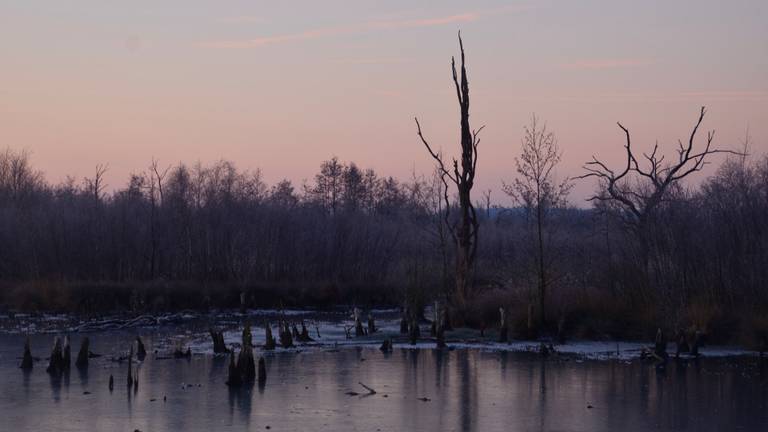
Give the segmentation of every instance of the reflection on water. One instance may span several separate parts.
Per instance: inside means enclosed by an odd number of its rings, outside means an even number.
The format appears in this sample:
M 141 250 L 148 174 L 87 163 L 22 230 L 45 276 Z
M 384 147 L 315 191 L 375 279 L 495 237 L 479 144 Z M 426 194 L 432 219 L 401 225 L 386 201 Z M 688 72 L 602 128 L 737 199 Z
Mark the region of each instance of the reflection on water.
M 186 431 L 270 429 L 275 430 L 339 430 L 544 431 L 616 431 L 667 430 L 672 431 L 767 430 L 768 368 L 757 359 L 715 359 L 669 365 L 661 370 L 640 362 L 555 360 L 522 354 L 458 350 L 449 351 L 397 349 L 389 355 L 367 347 L 266 354 L 267 384 L 231 390 L 226 386 L 227 358 L 195 355 L 191 360 L 154 359 L 152 354 L 138 366 L 139 388 L 126 387 L 127 364 L 108 361 L 108 357 L 127 350 L 128 334 L 91 335 L 92 349 L 107 356 L 92 360 L 87 371 L 76 368 L 57 377 L 46 374 L 44 360 L 37 362 L 33 371 L 25 373 L 16 367 L 24 338 L 15 336 L 0 336 L 0 416 L 3 430 L 103 430 Z M 33 353 L 42 358 L 50 347 L 50 336 L 33 337 Z M 108 391 L 109 375 L 115 376 L 115 392 Z M 377 393 L 369 396 L 359 383 L 375 388 Z M 145 342 L 151 344 L 153 338 L 145 335 Z

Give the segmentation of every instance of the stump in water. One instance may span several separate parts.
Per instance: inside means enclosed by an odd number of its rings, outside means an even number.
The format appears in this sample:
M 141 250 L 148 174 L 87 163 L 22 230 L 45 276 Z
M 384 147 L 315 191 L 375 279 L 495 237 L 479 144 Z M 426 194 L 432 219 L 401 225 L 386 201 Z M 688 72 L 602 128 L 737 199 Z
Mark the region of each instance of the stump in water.
M 559 344 L 563 344 L 566 342 L 565 325 L 565 316 L 563 315 L 562 314 L 558 320 L 557 327 L 557 340 Z
M 368 321 L 368 333 L 369 335 L 374 334 L 377 330 L 374 319 L 373 315 L 369 312 Z
M 128 369 L 127 382 L 127 386 L 130 388 L 133 384 L 132 366 L 133 352 L 133 345 L 131 344 L 129 352 L 128 361 Z
M 108 387 L 110 392 L 112 392 L 114 388 L 114 380 L 113 375 L 110 375 L 109 380 Z
M 699 348 L 701 347 L 702 343 L 702 334 L 700 331 L 696 330 L 690 350 L 690 354 L 695 357 L 699 357 Z
M 236 364 L 235 359 L 235 354 L 233 349 L 230 353 L 230 359 L 228 371 L 228 378 L 226 382 L 227 386 L 239 386 L 242 382 L 240 372 Z
M 360 318 L 360 311 L 356 306 L 353 311 L 354 322 L 355 328 L 355 336 L 358 337 L 365 336 L 365 332 Z
M 660 327 L 657 331 L 654 348 L 654 352 L 653 353 L 656 358 L 661 361 L 666 361 L 668 357 L 667 352 L 667 342 L 665 337 Z
M 681 353 L 686 353 L 690 351 L 690 347 L 687 341 L 687 339 L 684 331 L 678 331 L 676 338 L 676 349 L 675 358 L 679 358 Z
M 81 342 L 81 345 L 75 364 L 78 368 L 87 368 L 89 360 L 89 337 L 84 337 Z
M 276 343 L 272 333 L 271 326 L 268 321 L 265 327 L 265 331 L 266 339 L 264 347 L 265 350 L 274 350 L 276 346 Z
M 439 349 L 443 349 L 447 347 L 445 340 L 444 332 L 445 332 L 444 326 L 439 323 L 438 322 L 436 333 L 436 338 L 437 348 Z
M 297 324 L 292 324 L 291 328 L 291 332 L 293 339 L 298 340 L 300 340 L 300 334 L 296 325 Z
M 27 337 L 25 341 L 23 357 L 20 367 L 23 370 L 29 370 L 33 369 L 33 358 L 31 354 L 30 343 L 29 337 Z
M 242 334 L 242 347 L 238 359 L 237 366 L 242 382 L 250 383 L 254 381 L 256 372 L 255 369 L 255 363 L 253 355 L 252 340 L 250 325 L 246 324 Z
M 302 319 L 301 327 L 301 331 L 298 336 L 297 340 L 303 343 L 312 342 L 313 340 L 309 335 L 308 329 L 306 328 L 305 324 Z
M 384 353 L 388 353 L 392 352 L 393 348 L 393 346 L 391 338 L 387 337 L 382 343 L 382 344 L 379 349 Z
M 211 327 L 209 330 L 213 343 L 213 350 L 215 354 L 219 354 L 226 353 L 229 351 L 224 341 L 223 333 L 222 331 L 218 331 Z
M 267 376 L 266 372 L 266 368 L 265 361 L 264 357 L 260 357 L 258 363 L 258 381 L 260 385 L 263 385 L 266 381 Z
M 62 352 L 62 370 L 68 371 L 71 366 L 71 348 L 69 336 L 65 334 L 64 341 Z
M 505 310 L 503 307 L 499 307 L 500 319 L 500 325 L 499 342 L 504 343 L 509 342 L 508 335 L 508 326 L 506 321 Z
M 419 327 L 418 322 L 415 317 L 412 317 L 410 322 L 409 325 L 409 338 L 411 345 L 415 345 L 420 335 L 420 331 Z
M 293 339 L 289 328 L 287 323 L 283 322 L 280 326 L 280 332 L 279 337 L 281 346 L 284 348 L 289 348 L 293 347 Z
M 54 341 L 54 346 L 53 346 L 49 361 L 49 364 L 46 371 L 54 375 L 58 375 L 64 371 L 63 363 L 64 361 L 62 352 L 61 339 L 57 336 Z
M 136 336 L 137 346 L 137 356 L 138 360 L 142 360 L 143 361 L 147 354 L 144 343 L 140 337 L 141 336 Z

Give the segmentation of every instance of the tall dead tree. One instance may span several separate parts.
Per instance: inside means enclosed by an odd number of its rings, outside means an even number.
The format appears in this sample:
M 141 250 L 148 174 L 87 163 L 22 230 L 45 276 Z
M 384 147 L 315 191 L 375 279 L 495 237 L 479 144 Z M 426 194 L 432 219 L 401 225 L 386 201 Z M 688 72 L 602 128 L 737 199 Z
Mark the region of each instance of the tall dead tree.
M 451 60 L 452 75 L 460 108 L 460 133 L 461 155 L 460 161 L 454 158 L 451 167 L 447 167 L 441 153 L 435 152 L 422 133 L 419 121 L 415 118 L 419 138 L 437 164 L 441 180 L 445 186 L 443 197 L 445 205 L 444 219 L 456 247 L 455 280 L 455 288 L 451 300 L 454 311 L 453 320 L 458 326 L 464 322 L 468 298 L 470 294 L 473 265 L 476 257 L 479 222 L 471 197 L 477 165 L 477 149 L 480 141 L 478 136 L 483 127 L 474 130 L 470 127 L 469 116 L 469 91 L 463 44 L 460 33 L 459 36 L 461 57 L 460 78 L 457 72 L 455 58 Z M 458 197 L 458 220 L 451 220 L 452 208 L 448 184 L 448 180 L 455 185 Z
M 717 153 L 739 154 L 733 151 L 713 148 L 714 131 L 707 132 L 705 147 L 700 150 L 694 148 L 695 139 L 706 112 L 705 107 L 701 107 L 698 119 L 686 143 L 678 140 L 677 158 L 674 162 L 665 163 L 657 142 L 650 154 L 642 153 L 642 165 L 632 148 L 630 132 L 621 123 L 617 123 L 625 136 L 626 163 L 620 171 L 611 169 L 604 163 L 595 157 L 583 167 L 588 172 L 578 178 L 596 177 L 600 183 L 599 192 L 588 200 L 605 203 L 619 214 L 622 221 L 639 243 L 642 266 L 643 285 L 647 287 L 650 281 L 651 239 L 652 230 L 658 210 L 668 197 L 670 191 L 689 175 L 702 170 L 707 163 L 707 157 Z

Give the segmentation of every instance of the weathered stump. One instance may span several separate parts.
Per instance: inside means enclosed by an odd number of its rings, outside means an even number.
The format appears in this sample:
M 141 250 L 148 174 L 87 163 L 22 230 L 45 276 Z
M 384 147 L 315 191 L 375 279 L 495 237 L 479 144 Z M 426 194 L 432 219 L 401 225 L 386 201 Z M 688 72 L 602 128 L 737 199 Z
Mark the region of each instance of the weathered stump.
M 276 346 L 276 343 L 272 333 L 271 325 L 267 321 L 265 328 L 265 342 L 264 349 L 267 350 L 274 350 Z
M 298 341 L 305 343 L 312 342 L 313 340 L 310 336 L 307 327 L 306 327 L 304 322 L 302 320 L 301 327 L 301 332 L 300 332 L 298 337 Z
M 242 382 L 250 383 L 254 381 L 256 372 L 255 367 L 255 363 L 253 355 L 253 350 L 251 330 L 249 324 L 246 324 L 242 334 L 242 345 L 237 364 L 237 368 L 240 374 Z
M 290 329 L 289 330 L 288 324 L 284 322 L 281 324 L 281 328 L 279 336 L 281 346 L 284 348 L 289 348 L 293 347 L 293 340 Z
M 128 367 L 127 382 L 127 386 L 130 388 L 133 384 L 132 363 L 133 365 L 133 345 L 131 344 L 128 357 Z
M 49 374 L 57 375 L 61 374 L 64 370 L 63 363 L 63 358 L 61 340 L 57 335 L 54 340 L 54 345 L 52 349 L 49 361 L 49 364 L 46 370 Z
M 147 354 L 145 346 L 140 336 L 136 336 L 137 348 L 137 359 L 143 361 Z
M 369 335 L 374 334 L 378 330 L 376 327 L 373 315 L 369 313 L 367 327 L 368 325 L 368 333 Z
M 391 338 L 387 337 L 382 343 L 379 349 L 384 353 L 388 353 L 392 352 L 393 348 L 393 346 Z
M 114 380 L 113 375 L 110 374 L 108 385 L 108 388 L 110 392 L 112 392 L 114 388 Z
M 239 386 L 242 382 L 240 371 L 237 366 L 235 359 L 235 354 L 233 349 L 230 353 L 230 358 L 228 370 L 228 378 L 226 384 L 231 387 L 234 386 Z
M 62 353 L 61 364 L 62 370 L 67 371 L 71 368 L 71 348 L 69 336 L 65 335 L 62 349 Z
M 265 361 L 264 357 L 260 357 L 258 363 L 258 381 L 260 385 L 263 385 L 266 381 L 267 377 Z
M 81 345 L 75 364 L 79 368 L 87 368 L 89 360 L 89 337 L 84 337 L 81 341 Z
M 693 341 L 691 345 L 690 353 L 692 356 L 697 357 L 700 355 L 699 350 L 702 344 L 702 338 L 703 340 L 702 334 L 700 331 L 696 330 L 695 335 L 694 333 Z
M 665 361 L 668 359 L 667 348 L 667 341 L 660 327 L 657 331 L 654 347 L 654 353 L 655 357 L 661 361 Z
M 20 367 L 23 370 L 29 370 L 33 369 L 34 364 L 32 354 L 31 356 L 30 340 L 28 336 L 25 341 L 24 350 L 22 361 Z
M 222 331 L 218 331 L 213 328 L 209 328 L 209 332 L 211 336 L 213 344 L 213 350 L 215 354 L 219 354 L 226 353 L 229 351 L 225 343 Z
M 420 336 L 420 331 L 418 323 L 416 319 L 412 318 L 409 324 L 409 338 L 411 345 L 415 345 L 417 341 Z
M 365 336 L 365 332 L 360 317 L 360 311 L 359 309 L 355 307 L 353 311 L 355 330 L 355 336 L 358 337 Z
M 499 342 L 504 343 L 509 342 L 508 335 L 508 327 L 506 319 L 505 310 L 503 307 L 499 307 L 500 321 Z

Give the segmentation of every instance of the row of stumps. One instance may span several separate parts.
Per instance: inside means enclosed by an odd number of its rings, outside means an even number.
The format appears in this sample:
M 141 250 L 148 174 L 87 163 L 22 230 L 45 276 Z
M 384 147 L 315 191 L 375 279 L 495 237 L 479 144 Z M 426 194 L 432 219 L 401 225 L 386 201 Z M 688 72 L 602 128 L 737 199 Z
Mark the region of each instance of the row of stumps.
M 63 339 L 57 336 L 54 340 L 54 344 L 51 353 L 46 371 L 54 375 L 58 375 L 68 372 L 71 367 L 71 349 L 69 337 L 65 336 Z M 90 358 L 99 356 L 90 352 L 89 347 L 90 346 L 88 337 L 84 337 L 81 342 L 81 347 L 74 365 L 80 369 L 86 369 Z M 34 358 L 31 353 L 29 336 L 25 341 L 24 350 L 22 360 L 20 367 L 23 370 L 32 370 L 34 367 Z

